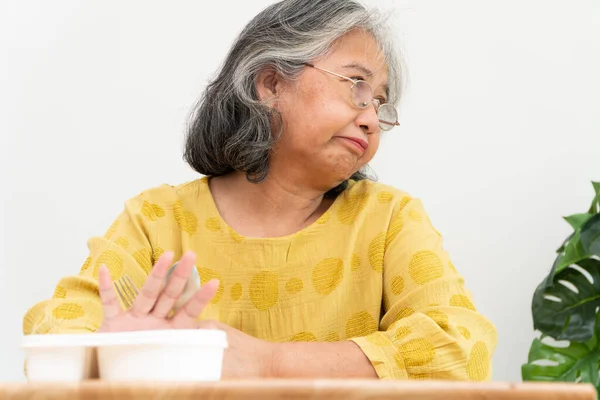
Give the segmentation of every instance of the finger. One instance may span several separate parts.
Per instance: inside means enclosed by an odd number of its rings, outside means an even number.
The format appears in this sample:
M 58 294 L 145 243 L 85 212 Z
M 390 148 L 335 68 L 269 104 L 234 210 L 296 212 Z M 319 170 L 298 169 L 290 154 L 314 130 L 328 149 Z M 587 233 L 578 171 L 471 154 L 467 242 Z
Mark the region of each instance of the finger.
M 121 306 L 116 294 L 109 270 L 103 263 L 99 269 L 99 292 L 101 300 L 104 317 L 107 321 L 112 319 L 119 315 L 122 311 Z
M 163 282 L 171 265 L 174 257 L 173 252 L 165 252 L 157 261 L 152 269 L 134 302 L 131 308 L 131 312 L 138 315 L 146 315 L 153 309 L 162 290 Z
M 208 304 L 214 297 L 219 287 L 220 283 L 218 280 L 211 280 L 201 287 L 187 303 L 182 307 L 181 307 L 173 318 L 173 328 L 180 329 L 190 328 L 196 326 L 196 320 Z
M 189 250 L 184 255 L 179 262 L 168 280 L 153 309 L 152 314 L 158 318 L 166 318 L 183 292 L 195 263 L 195 254 Z

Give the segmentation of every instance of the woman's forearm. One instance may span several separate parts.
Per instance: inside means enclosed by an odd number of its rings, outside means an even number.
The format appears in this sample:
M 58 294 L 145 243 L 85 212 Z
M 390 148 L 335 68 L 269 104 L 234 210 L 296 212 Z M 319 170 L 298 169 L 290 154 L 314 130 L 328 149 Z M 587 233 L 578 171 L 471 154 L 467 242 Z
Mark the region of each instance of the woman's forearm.
M 319 343 L 309 342 L 296 342 L 276 343 L 273 355 L 272 370 L 273 377 L 283 378 L 377 378 L 376 372 L 368 359 L 358 345 L 351 341 Z

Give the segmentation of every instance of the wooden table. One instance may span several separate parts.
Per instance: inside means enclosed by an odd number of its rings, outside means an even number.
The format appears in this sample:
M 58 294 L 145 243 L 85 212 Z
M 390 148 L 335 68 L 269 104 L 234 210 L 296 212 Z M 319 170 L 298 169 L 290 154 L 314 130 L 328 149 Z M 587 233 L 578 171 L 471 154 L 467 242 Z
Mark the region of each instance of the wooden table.
M 0 384 L 0 400 L 111 399 L 137 399 L 141 400 L 158 399 L 262 399 L 266 400 L 283 399 L 321 399 L 332 400 L 385 399 L 420 400 L 565 400 L 597 400 L 595 389 L 591 385 L 555 383 L 549 384 L 541 383 L 469 383 L 424 381 L 418 382 L 409 382 L 365 380 L 257 380 L 255 381 L 223 381 L 218 383 L 200 384 L 163 384 L 127 383 L 111 384 L 99 381 L 89 381 L 78 384 Z

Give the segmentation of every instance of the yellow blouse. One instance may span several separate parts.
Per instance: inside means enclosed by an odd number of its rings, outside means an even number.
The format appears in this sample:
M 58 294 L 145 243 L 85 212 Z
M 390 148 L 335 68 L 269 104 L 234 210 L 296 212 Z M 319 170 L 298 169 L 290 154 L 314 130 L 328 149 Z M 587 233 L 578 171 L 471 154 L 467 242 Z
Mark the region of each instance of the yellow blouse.
M 25 334 L 93 332 L 101 325 L 102 313 L 97 284 L 99 266 L 106 263 L 114 280 L 127 274 L 140 288 L 158 256 L 167 250 L 175 251 L 176 260 L 188 249 L 197 254 L 197 267 L 202 283 L 217 277 L 221 283 L 215 298 L 201 317 L 216 319 L 255 337 L 271 341 L 336 341 L 351 339 L 364 351 L 380 378 L 407 379 L 443 379 L 483 381 L 491 379 L 491 358 L 497 339 L 495 327 L 474 308 L 470 294 L 442 246 L 442 237 L 432 226 L 419 200 L 391 187 L 369 181 L 352 182 L 318 221 L 293 235 L 276 238 L 247 238 L 237 233 L 220 217 L 209 189 L 207 177 L 175 187 L 166 185 L 146 191 L 125 203 L 125 209 L 102 238 L 96 237 L 87 241 L 90 253 L 77 276 L 63 278 L 56 288 L 53 298 L 33 306 L 24 317 L 23 328 Z

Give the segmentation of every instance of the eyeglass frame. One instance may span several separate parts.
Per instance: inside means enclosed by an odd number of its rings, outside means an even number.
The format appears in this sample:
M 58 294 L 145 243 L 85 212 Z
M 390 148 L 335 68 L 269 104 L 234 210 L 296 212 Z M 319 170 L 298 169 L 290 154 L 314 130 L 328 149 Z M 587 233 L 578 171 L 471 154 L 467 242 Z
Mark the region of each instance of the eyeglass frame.
M 386 124 L 391 125 L 391 127 L 388 131 L 392 129 L 396 126 L 400 126 L 398 118 L 398 112 L 395 107 L 388 103 L 382 103 L 379 99 L 372 97 L 371 101 L 363 107 L 361 107 L 353 103 L 357 107 L 361 109 L 368 108 L 369 104 L 373 104 L 375 109 L 376 113 L 378 113 L 381 106 L 386 105 L 393 107 L 396 112 L 396 121 L 392 123 L 393 122 L 388 121 L 380 120 L 378 115 L 378 122 Z M 349 81 L 353 84 L 350 90 L 360 82 L 364 82 L 371 90 L 371 94 L 373 91 L 371 85 L 367 82 L 361 79 L 354 79 L 320 67 L 316 66 L 311 63 L 305 62 L 304 65 L 311 67 Z

